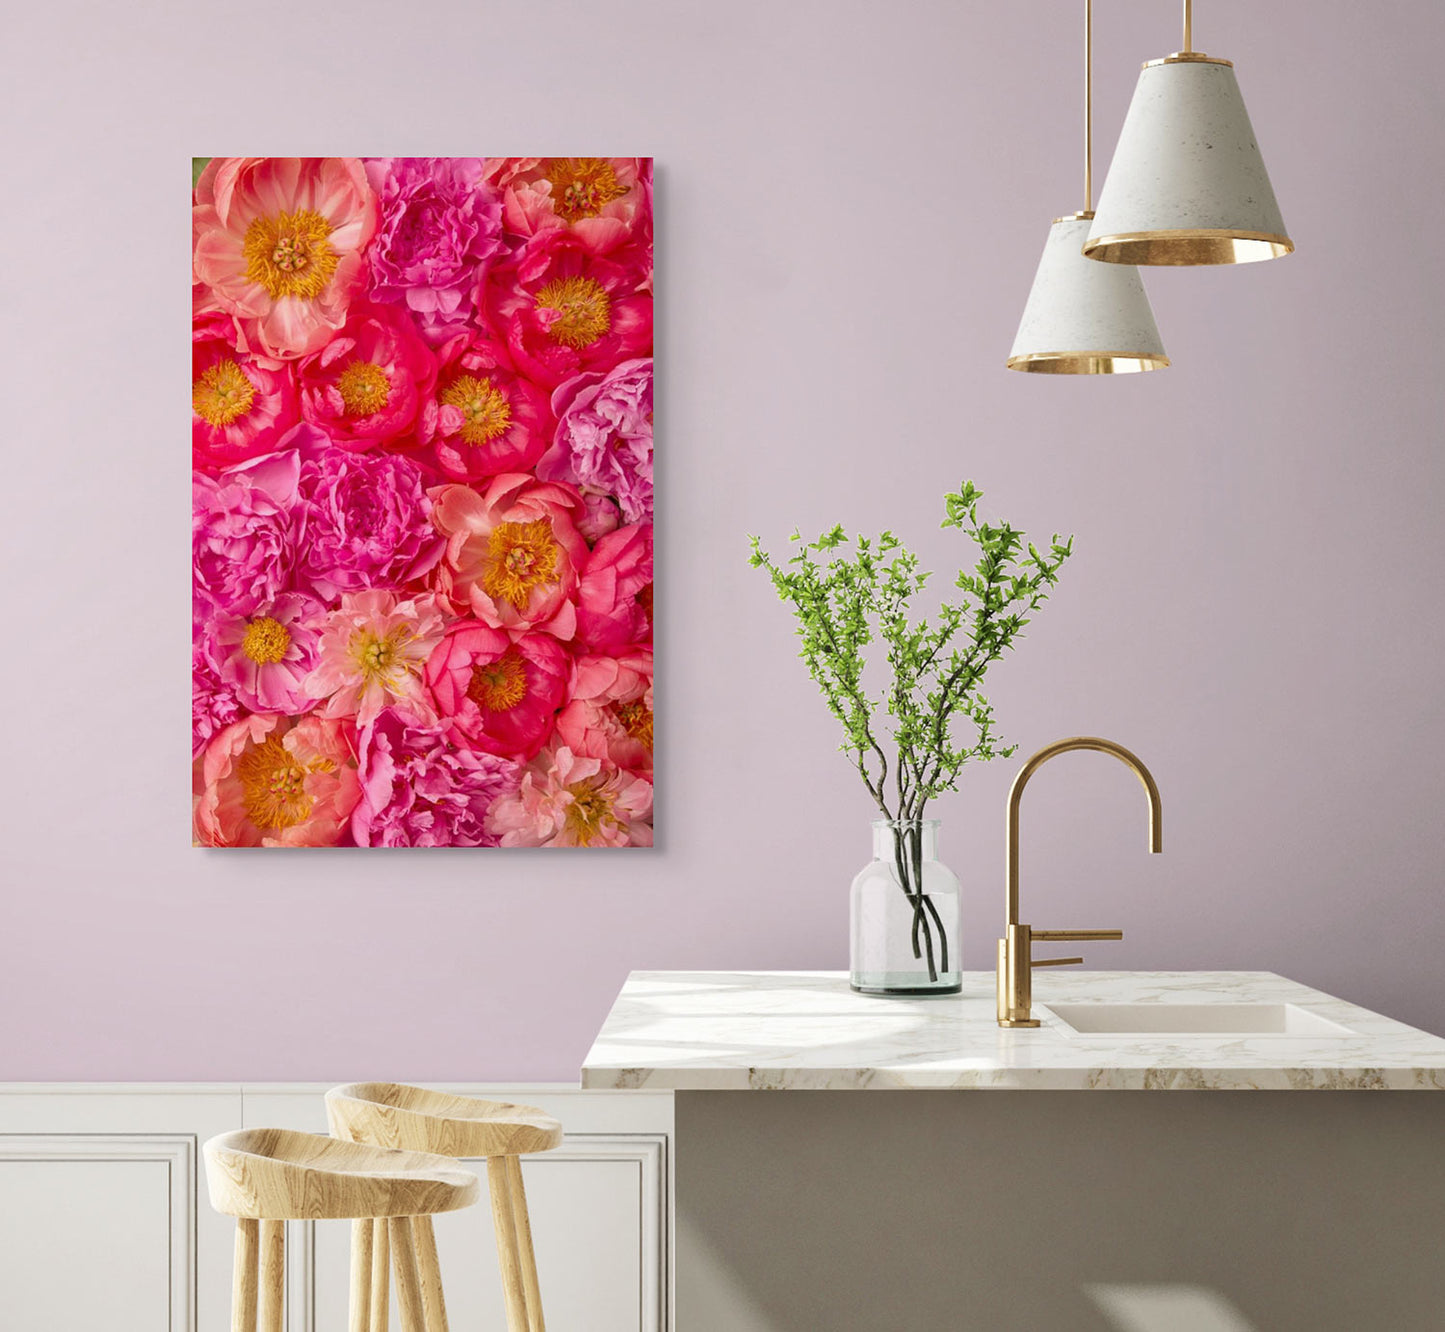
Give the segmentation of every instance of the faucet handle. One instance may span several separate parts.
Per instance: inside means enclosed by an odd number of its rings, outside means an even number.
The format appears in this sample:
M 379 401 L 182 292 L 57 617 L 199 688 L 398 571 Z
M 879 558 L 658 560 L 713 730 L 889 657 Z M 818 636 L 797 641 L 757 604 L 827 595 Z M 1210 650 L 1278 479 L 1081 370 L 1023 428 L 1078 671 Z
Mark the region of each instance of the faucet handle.
M 1084 960 L 1082 956 L 1070 957 L 1040 959 L 1030 958 L 1030 966 L 1033 968 L 1079 964 L 1082 964 Z
M 1072 930 L 1043 930 L 1033 929 L 1031 933 L 1032 940 L 1064 941 L 1122 940 L 1124 931 L 1118 929 Z

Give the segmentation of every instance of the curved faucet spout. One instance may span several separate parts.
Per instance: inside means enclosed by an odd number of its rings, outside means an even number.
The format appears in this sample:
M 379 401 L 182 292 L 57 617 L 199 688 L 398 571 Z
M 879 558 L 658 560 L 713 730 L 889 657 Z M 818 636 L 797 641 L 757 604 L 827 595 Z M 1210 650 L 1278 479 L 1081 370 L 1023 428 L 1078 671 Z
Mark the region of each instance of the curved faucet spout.
M 1057 741 L 1034 754 L 1019 771 L 1010 790 L 1007 811 L 1007 860 L 1006 919 L 1009 926 L 1019 923 L 1019 812 L 1023 791 L 1032 775 L 1048 760 L 1060 754 L 1077 750 L 1091 750 L 1113 755 L 1132 770 L 1145 790 L 1149 808 L 1149 852 L 1158 854 L 1162 849 L 1162 811 L 1158 787 L 1151 773 L 1139 758 L 1121 745 L 1099 737 L 1074 737 Z

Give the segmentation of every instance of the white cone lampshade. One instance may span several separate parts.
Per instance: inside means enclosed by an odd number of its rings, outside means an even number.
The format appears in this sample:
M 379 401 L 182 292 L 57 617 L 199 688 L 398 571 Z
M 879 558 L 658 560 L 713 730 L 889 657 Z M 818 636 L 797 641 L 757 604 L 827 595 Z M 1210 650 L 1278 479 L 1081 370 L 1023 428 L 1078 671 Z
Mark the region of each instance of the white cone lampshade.
M 1144 65 L 1083 250 L 1090 259 L 1125 265 L 1194 265 L 1240 263 L 1283 256 L 1293 250 L 1230 62 L 1185 51 Z
M 1065 374 L 1114 374 L 1152 370 L 1170 365 L 1142 281 L 1135 267 L 1091 262 L 1080 253 L 1091 223 L 1088 214 L 1053 221 L 1007 366 L 1013 370 Z

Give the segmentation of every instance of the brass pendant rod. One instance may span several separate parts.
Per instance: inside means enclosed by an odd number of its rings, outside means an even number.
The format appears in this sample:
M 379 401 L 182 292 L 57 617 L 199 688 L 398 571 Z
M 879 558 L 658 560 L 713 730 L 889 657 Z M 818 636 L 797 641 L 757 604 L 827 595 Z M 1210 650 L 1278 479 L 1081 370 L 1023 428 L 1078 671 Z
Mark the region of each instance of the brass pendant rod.
M 1183 52 L 1188 53 L 1192 51 L 1192 0 L 1184 0 Z
M 1085 196 L 1084 212 L 1093 212 L 1092 193 L 1092 0 L 1085 0 L 1086 21 L 1085 28 Z

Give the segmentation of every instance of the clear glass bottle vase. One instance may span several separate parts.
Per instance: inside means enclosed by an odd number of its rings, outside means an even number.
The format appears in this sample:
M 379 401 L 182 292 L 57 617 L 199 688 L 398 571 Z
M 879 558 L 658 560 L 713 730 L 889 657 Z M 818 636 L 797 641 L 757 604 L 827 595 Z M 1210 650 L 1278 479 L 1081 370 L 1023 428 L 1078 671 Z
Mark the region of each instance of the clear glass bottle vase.
M 854 879 L 851 890 L 850 981 L 854 991 L 884 995 L 950 994 L 961 990 L 961 970 L 958 946 L 959 880 L 936 856 L 938 820 L 880 821 L 873 822 L 874 858 Z

